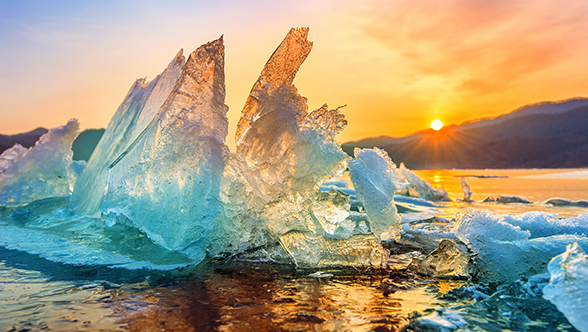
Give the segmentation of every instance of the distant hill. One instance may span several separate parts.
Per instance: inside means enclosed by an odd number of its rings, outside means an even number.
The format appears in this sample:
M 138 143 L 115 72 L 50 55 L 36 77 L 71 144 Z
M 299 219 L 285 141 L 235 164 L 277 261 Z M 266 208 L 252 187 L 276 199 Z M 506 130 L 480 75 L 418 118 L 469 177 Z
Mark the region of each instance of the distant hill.
M 80 133 L 80 134 L 72 144 L 73 156 L 73 160 L 83 160 L 87 161 L 104 133 L 104 129 L 89 129 Z M 48 131 L 46 128 L 38 128 L 30 132 L 14 135 L 0 135 L 0 154 L 5 150 L 12 147 L 14 144 L 18 143 L 27 148 L 33 146 L 40 137 Z
M 404 162 L 407 167 L 413 169 L 458 168 L 547 168 L 570 167 L 588 167 L 588 99 L 574 99 L 562 102 L 550 102 L 526 106 L 508 114 L 492 119 L 485 119 L 456 126 L 443 127 L 440 131 L 427 130 L 402 138 L 381 137 L 346 143 L 342 147 L 350 156 L 355 146 L 363 148 L 377 146 L 387 151 L 395 163 Z
M 18 143 L 25 147 L 29 148 L 34 145 L 39 138 L 49 130 L 40 127 L 30 132 L 14 135 L 0 135 L 0 154 L 5 150 L 12 147 L 14 144 Z

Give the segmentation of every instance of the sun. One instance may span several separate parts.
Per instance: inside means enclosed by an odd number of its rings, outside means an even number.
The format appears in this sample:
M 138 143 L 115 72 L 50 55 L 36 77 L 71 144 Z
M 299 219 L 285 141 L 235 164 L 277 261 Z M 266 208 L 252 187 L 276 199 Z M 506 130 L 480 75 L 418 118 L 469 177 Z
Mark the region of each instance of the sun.
M 436 119 L 430 124 L 430 127 L 435 130 L 439 130 L 443 127 L 443 123 L 440 120 Z

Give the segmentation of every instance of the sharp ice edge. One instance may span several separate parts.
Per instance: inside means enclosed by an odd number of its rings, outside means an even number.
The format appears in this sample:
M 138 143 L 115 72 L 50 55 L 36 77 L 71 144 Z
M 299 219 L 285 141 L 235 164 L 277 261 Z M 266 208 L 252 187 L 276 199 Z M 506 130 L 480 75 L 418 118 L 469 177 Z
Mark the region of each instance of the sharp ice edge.
M 464 197 L 462 201 L 465 202 L 471 202 L 471 198 L 472 192 L 464 177 L 461 177 L 460 180 L 461 185 L 464 192 Z
M 203 260 L 206 254 L 205 243 L 220 211 L 219 188 L 224 165 L 222 154 L 224 139 L 228 130 L 227 107 L 224 103 L 225 92 L 224 79 L 224 46 L 221 38 L 202 46 L 193 52 L 182 69 L 173 89 L 156 115 L 134 142 L 108 168 L 107 189 L 102 199 L 100 211 L 105 214 L 110 213 L 123 214 L 156 243 L 167 249 L 181 252 L 198 263 Z
M 0 205 L 8 206 L 25 204 L 37 200 L 53 197 L 66 197 L 72 193 L 73 186 L 85 163 L 72 161 L 73 154 L 71 147 L 73 142 L 79 134 L 79 125 L 77 119 L 72 119 L 66 125 L 52 129 L 41 137 L 32 148 L 26 149 L 19 145 L 14 146 L 3 153 L 0 157 L 0 161 L 3 169 L 0 173 Z
M 181 49 L 163 72 L 150 82 L 140 79 L 134 83 L 108 125 L 102 137 L 91 156 L 83 172 L 77 182 L 70 201 L 70 208 L 79 214 L 94 215 L 99 214 L 99 207 L 104 194 L 107 175 L 108 166 L 120 157 L 146 128 L 152 121 L 173 89 L 184 65 L 183 51 Z

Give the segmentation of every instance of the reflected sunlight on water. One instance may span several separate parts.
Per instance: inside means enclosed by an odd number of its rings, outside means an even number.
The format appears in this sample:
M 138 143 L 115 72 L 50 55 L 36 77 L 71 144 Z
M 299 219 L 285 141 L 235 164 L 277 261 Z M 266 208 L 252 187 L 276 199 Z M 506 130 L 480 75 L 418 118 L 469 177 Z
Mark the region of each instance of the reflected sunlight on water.
M 117 321 L 126 323 L 125 328 L 135 331 L 145 331 L 150 325 L 189 331 L 197 331 L 215 328 L 220 331 L 342 331 L 367 331 L 377 329 L 394 330 L 408 323 L 408 317 L 413 313 L 433 310 L 444 303 L 437 298 L 448 290 L 463 285 L 465 281 L 440 281 L 419 279 L 408 274 L 396 279 L 385 273 L 360 274 L 356 271 L 329 271 L 335 275 L 329 278 L 308 278 L 308 271 L 277 271 L 265 266 L 258 267 L 254 266 L 228 271 L 216 271 L 202 280 L 190 280 L 173 287 L 121 290 L 115 308 Z M 395 291 L 389 290 L 392 284 Z

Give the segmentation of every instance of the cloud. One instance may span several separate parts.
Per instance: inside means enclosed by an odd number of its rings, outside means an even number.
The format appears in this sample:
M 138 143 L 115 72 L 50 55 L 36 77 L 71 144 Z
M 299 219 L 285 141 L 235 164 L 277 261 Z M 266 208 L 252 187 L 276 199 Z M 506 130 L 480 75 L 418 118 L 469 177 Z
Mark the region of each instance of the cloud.
M 369 18 L 363 25 L 364 32 L 381 43 L 384 47 L 395 50 L 401 55 L 404 65 L 408 66 L 422 77 L 441 76 L 455 88 L 479 94 L 497 92 L 508 87 L 512 82 L 565 61 L 570 61 L 580 52 L 588 55 L 588 44 L 584 43 L 588 35 L 588 3 L 582 0 L 553 1 L 537 0 L 512 1 L 508 0 L 450 0 L 396 1 L 374 0 L 366 14 Z

